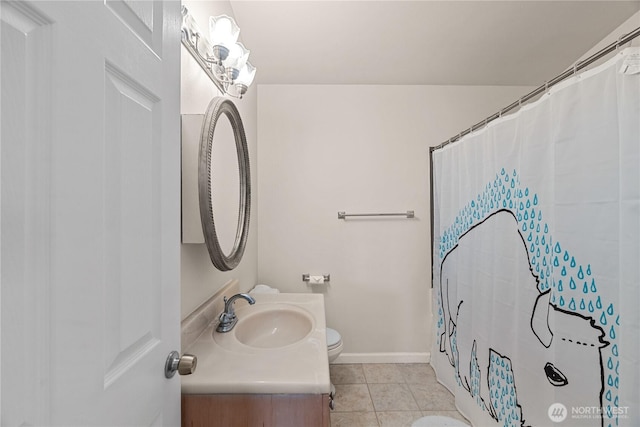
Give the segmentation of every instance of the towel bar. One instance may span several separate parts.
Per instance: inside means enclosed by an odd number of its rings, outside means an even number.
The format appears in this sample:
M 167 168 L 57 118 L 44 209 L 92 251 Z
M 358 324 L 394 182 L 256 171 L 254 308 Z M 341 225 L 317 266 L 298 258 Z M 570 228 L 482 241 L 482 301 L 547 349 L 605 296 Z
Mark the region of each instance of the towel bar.
M 344 212 L 338 212 L 338 219 L 345 219 L 346 217 L 359 216 L 403 216 L 407 218 L 414 218 L 415 215 L 413 210 L 409 210 L 403 213 L 365 213 L 351 214 L 347 214 Z

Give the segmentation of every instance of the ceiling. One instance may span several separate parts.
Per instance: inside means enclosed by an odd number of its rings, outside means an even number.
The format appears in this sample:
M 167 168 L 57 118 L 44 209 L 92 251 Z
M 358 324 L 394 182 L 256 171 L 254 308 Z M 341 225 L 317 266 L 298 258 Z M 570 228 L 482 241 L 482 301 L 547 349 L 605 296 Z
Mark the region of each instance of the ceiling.
M 640 1 L 520 1 L 454 1 L 384 1 L 370 0 L 342 1 L 330 0 L 316 1 L 230 0 L 234 15 L 241 29 L 241 40 L 251 52 L 250 62 L 257 67 L 256 82 L 260 84 L 483 85 L 539 85 L 563 71 L 640 9 Z

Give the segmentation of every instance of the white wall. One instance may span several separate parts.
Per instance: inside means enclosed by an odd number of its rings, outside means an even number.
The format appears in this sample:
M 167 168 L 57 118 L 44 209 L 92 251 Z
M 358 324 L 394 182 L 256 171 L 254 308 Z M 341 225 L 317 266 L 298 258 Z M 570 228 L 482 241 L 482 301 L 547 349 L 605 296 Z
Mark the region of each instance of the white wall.
M 640 12 L 637 12 L 628 19 L 615 30 L 613 31 L 601 41 L 588 51 L 581 57 L 578 59 L 581 61 L 596 53 L 602 49 L 616 41 L 621 36 L 631 32 L 640 26 Z M 640 46 L 640 38 L 638 37 L 628 43 L 622 46 L 622 48 L 630 46 Z M 606 61 L 611 56 L 608 56 L 593 64 L 592 67 Z
M 429 160 L 429 146 L 438 144 L 512 102 L 533 88 L 526 87 L 356 86 L 261 85 L 258 89 L 258 189 L 258 280 L 289 292 L 324 292 L 328 325 L 340 330 L 345 344 L 342 362 L 424 360 L 429 351 L 431 338 Z M 414 210 L 416 219 L 337 219 L 337 212 L 392 212 Z M 300 280 L 303 273 L 332 275 L 330 285 L 312 289 Z
M 257 197 L 257 88 L 252 86 L 242 100 L 232 98 L 239 111 L 242 118 L 249 148 L 253 202 L 249 237 L 242 261 L 234 270 L 227 272 L 219 272 L 211 262 L 205 244 L 181 244 L 181 315 L 183 319 L 230 280 L 239 279 L 241 291 L 248 289 L 256 283 L 257 271 Z M 183 46 L 182 50 L 181 103 L 181 114 L 203 114 L 212 97 L 219 96 L 218 90 Z M 228 1 L 214 2 L 192 1 L 182 1 L 194 17 L 200 29 L 208 34 L 208 17 L 223 14 L 233 16 L 233 12 Z M 237 164 L 229 165 L 237 169 Z

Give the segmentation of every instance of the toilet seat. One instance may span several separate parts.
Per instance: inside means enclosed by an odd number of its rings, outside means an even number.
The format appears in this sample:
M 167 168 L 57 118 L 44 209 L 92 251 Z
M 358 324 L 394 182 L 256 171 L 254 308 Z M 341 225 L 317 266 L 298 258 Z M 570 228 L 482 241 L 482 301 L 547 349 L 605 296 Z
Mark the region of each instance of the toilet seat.
M 326 334 L 327 346 L 329 350 L 333 349 L 341 345 L 342 344 L 342 340 L 340 334 L 335 330 L 327 327 L 326 330 Z

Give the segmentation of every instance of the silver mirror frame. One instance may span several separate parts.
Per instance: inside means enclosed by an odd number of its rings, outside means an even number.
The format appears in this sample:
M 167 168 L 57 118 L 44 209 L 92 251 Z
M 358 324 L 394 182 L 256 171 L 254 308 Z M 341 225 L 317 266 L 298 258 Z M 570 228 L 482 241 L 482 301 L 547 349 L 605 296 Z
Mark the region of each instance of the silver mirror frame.
M 250 163 L 245 133 L 241 117 L 234 103 L 227 98 L 219 97 L 214 97 L 208 105 L 203 122 L 200 141 L 198 175 L 198 182 L 200 214 L 205 243 L 209 253 L 211 261 L 218 270 L 227 271 L 234 269 L 241 261 L 245 248 L 249 230 L 251 196 Z M 237 151 L 240 189 L 239 210 L 235 240 L 232 250 L 228 255 L 224 253 L 220 245 L 216 231 L 212 199 L 211 177 L 211 155 L 215 128 L 219 118 L 223 115 L 229 119 L 233 132 Z

